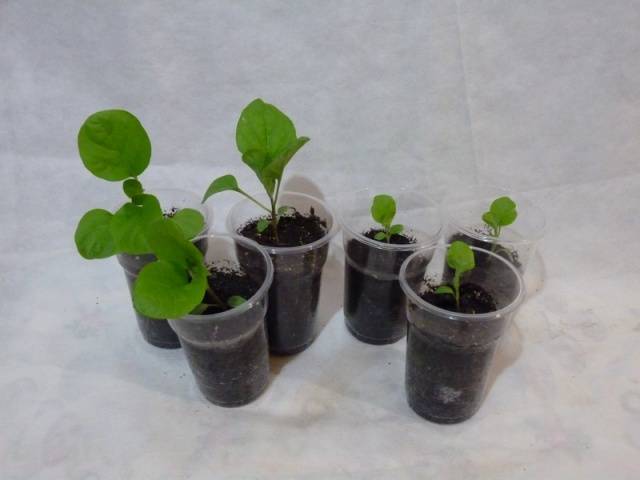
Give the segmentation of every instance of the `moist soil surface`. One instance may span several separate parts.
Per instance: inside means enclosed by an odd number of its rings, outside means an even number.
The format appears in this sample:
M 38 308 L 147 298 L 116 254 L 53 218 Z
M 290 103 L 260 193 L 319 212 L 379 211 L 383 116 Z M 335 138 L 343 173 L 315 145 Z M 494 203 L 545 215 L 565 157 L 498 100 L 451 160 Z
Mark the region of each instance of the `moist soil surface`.
M 328 243 L 316 249 L 293 254 L 271 255 L 274 268 L 274 277 L 269 293 L 269 299 L 266 320 L 270 351 L 275 354 L 290 355 L 302 351 L 312 343 L 317 333 L 317 309 L 320 290 L 322 270 L 327 258 L 329 247 Z M 316 215 L 311 207 L 306 215 L 298 212 L 280 217 L 278 225 L 278 238 L 276 239 L 270 227 L 262 233 L 258 233 L 256 228 L 260 218 L 251 219 L 236 232 L 265 246 L 286 247 L 294 247 L 308 244 L 320 239 L 326 235 L 327 223 Z M 254 252 L 238 246 L 238 256 L 243 267 L 251 276 L 255 270 L 256 276 L 264 269 L 262 259 Z
M 479 314 L 491 312 L 497 310 L 496 303 L 491 295 L 479 285 L 471 283 L 462 283 L 460 286 L 460 310 L 457 309 L 454 295 L 448 294 L 438 294 L 432 289 L 425 292 L 420 296 L 424 301 L 440 308 L 454 312 L 469 314 Z
M 228 305 L 228 300 L 233 296 L 242 296 L 246 301 L 256 293 L 260 286 L 242 271 L 218 266 L 208 266 L 209 275 L 208 279 L 209 289 L 215 293 L 217 299 L 208 291 L 206 292 L 204 302 L 211 305 L 201 314 L 206 315 L 220 313 L 231 309 L 232 307 Z
M 257 224 L 261 220 L 270 218 L 266 216 L 253 219 L 248 222 L 239 229 L 238 233 L 243 236 L 251 239 L 262 245 L 278 247 L 291 247 L 305 245 L 313 242 L 323 237 L 326 233 L 327 226 L 325 221 L 316 216 L 313 208 L 310 208 L 309 214 L 302 214 L 296 211 L 292 214 L 281 216 L 278 223 L 278 234 L 276 238 L 270 225 L 266 230 L 261 233 L 257 232 Z
M 400 251 L 377 249 L 353 238 L 346 246 L 348 260 L 345 264 L 344 309 L 347 328 L 358 339 L 369 344 L 384 344 L 393 343 L 406 335 L 405 296 L 400 286 L 397 275 L 404 260 L 413 252 L 412 250 Z M 389 244 L 408 245 L 415 243 L 415 239 L 405 234 L 396 234 L 391 236 Z M 368 238 L 374 240 L 375 235 L 382 229 L 370 229 L 362 234 Z

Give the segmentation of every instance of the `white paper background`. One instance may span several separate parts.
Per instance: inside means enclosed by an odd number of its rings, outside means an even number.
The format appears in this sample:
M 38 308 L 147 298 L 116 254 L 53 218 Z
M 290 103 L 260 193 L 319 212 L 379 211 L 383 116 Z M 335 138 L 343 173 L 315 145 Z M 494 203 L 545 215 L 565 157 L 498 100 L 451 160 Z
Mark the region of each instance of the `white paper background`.
M 224 479 L 602 478 L 633 479 L 640 477 L 640 254 L 640 35 L 640 3 L 630 0 L 513 1 L 509 0 L 227 2 L 0 0 L 0 326 L 0 478 L 7 479 L 219 478 Z M 341 311 L 342 253 L 338 242 L 327 265 L 321 310 L 327 325 L 313 347 L 291 360 L 273 362 L 274 378 L 267 392 L 252 405 L 230 411 L 207 404 L 197 391 L 181 351 L 164 351 L 145 345 L 137 332 L 122 272 L 115 261 L 85 262 L 75 252 L 72 237 L 76 221 L 87 208 L 113 206 L 122 198 L 117 185 L 96 180 L 83 169 L 74 146 L 77 130 L 88 113 L 118 106 L 136 113 L 149 132 L 154 148 L 152 165 L 142 178 L 147 186 L 182 186 L 199 193 L 217 175 L 233 171 L 250 191 L 259 188 L 234 149 L 234 127 L 241 108 L 257 95 L 279 106 L 295 120 L 299 133 L 313 138 L 290 165 L 293 188 L 311 178 L 327 197 L 363 186 L 381 190 L 400 184 L 423 188 L 436 197 L 465 183 L 488 181 L 524 191 L 546 211 L 549 227 L 535 267 L 545 275 L 537 293 L 525 303 L 499 354 L 495 382 L 483 407 L 473 419 L 458 426 L 438 426 L 421 420 L 406 405 L 403 389 L 404 343 L 379 348 L 358 343 L 345 330 Z M 234 196 L 225 194 L 213 201 L 218 229 Z

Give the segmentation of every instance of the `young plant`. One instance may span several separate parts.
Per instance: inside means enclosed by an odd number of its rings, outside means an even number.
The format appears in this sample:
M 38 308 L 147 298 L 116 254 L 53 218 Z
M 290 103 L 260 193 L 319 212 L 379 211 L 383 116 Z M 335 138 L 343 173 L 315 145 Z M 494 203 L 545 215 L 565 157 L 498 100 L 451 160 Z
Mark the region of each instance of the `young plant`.
M 136 280 L 133 291 L 133 300 L 135 308 L 141 313 L 151 318 L 180 318 L 189 313 L 200 314 L 212 306 L 225 307 L 224 303 L 210 286 L 208 280 L 209 273 L 204 261 L 203 255 L 198 248 L 185 238 L 180 228 L 168 219 L 162 219 L 153 223 L 150 228 L 149 243 L 156 260 L 142 268 Z M 233 309 L 246 301 L 243 297 L 235 295 L 228 299 L 227 305 Z M 214 303 L 205 303 L 205 297 L 207 292 Z
M 157 221 L 163 219 L 163 211 L 157 198 L 146 192 L 137 177 L 145 171 L 149 164 L 151 155 L 151 145 L 147 133 L 137 118 L 129 112 L 122 110 L 106 110 L 95 113 L 87 118 L 81 127 L 78 136 L 78 147 L 80 156 L 86 168 L 96 177 L 112 182 L 123 181 L 122 188 L 129 200 L 114 213 L 101 209 L 93 209 L 84 214 L 76 229 L 74 238 L 78 252 L 86 259 L 106 258 L 119 253 L 134 254 L 146 254 L 152 252 L 149 240 L 149 228 Z M 180 229 L 185 239 L 191 239 L 201 232 L 204 226 L 204 218 L 197 210 L 185 208 L 178 211 L 169 221 Z
M 380 241 L 385 241 L 389 243 L 392 236 L 396 234 L 400 234 L 404 229 L 404 226 L 400 224 L 392 224 L 394 218 L 396 213 L 396 203 L 393 197 L 385 194 L 381 194 L 374 197 L 371 209 L 372 218 L 383 227 L 383 231 L 376 233 L 373 239 Z
M 236 145 L 242 156 L 242 161 L 251 168 L 262 184 L 268 196 L 270 205 L 266 206 L 240 188 L 234 175 L 224 175 L 214 180 L 204 194 L 203 202 L 216 193 L 227 191 L 234 191 L 243 195 L 267 212 L 268 218 L 258 222 L 257 229 L 260 234 L 270 227 L 276 242 L 278 238 L 277 226 L 280 216 L 287 213 L 291 207 L 282 206 L 278 209 L 278 198 L 284 169 L 295 154 L 310 139 L 306 137 L 298 137 L 293 123 L 285 114 L 272 105 L 266 103 L 260 99 L 256 99 L 243 109 L 237 124 L 236 131 Z
M 463 274 L 475 268 L 475 259 L 473 250 L 464 242 L 460 241 L 455 241 L 448 248 L 446 258 L 448 266 L 454 270 L 454 276 L 450 285 L 442 285 L 437 288 L 435 293 L 440 294 L 449 294 L 454 296 L 458 312 L 460 309 L 460 281 Z
M 489 211 L 485 212 L 482 216 L 482 220 L 486 223 L 489 228 L 491 236 L 497 239 L 500 235 L 502 227 L 510 225 L 516 220 L 517 216 L 516 203 L 510 198 L 506 196 L 498 198 L 491 203 Z

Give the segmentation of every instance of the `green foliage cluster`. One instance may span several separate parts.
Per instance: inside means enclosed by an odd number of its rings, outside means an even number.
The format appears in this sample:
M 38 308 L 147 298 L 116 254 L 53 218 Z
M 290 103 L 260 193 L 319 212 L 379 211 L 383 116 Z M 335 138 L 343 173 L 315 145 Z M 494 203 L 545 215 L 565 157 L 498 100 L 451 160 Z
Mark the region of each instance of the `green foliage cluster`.
M 122 110 L 107 110 L 97 112 L 88 117 L 80 129 L 78 136 L 78 147 L 80 156 L 86 168 L 96 177 L 113 182 L 123 181 L 122 188 L 129 201 L 114 213 L 104 209 L 93 209 L 84 214 L 77 227 L 74 238 L 78 252 L 86 259 L 97 259 L 106 258 L 120 253 L 133 254 L 143 254 L 154 253 L 150 241 L 150 230 L 153 225 L 164 218 L 163 211 L 157 198 L 150 193 L 146 193 L 138 178 L 146 169 L 149 164 L 151 155 L 151 145 L 147 133 L 137 118 L 129 112 Z M 204 229 L 204 218 L 197 210 L 185 208 L 178 211 L 168 222 L 173 224 L 181 233 L 184 239 L 191 239 Z
M 489 211 L 485 212 L 482 216 L 483 220 L 490 229 L 491 236 L 498 238 L 500 235 L 502 227 L 510 225 L 517 219 L 517 210 L 516 203 L 510 198 L 506 196 L 502 197 L 498 198 L 491 203 Z
M 236 146 L 242 156 L 242 160 L 255 174 L 267 193 L 270 205 L 266 206 L 239 187 L 237 180 L 233 175 L 224 175 L 213 180 L 204 195 L 203 202 L 213 195 L 225 191 L 234 191 L 243 195 L 268 213 L 268 220 L 264 219 L 258 223 L 257 230 L 261 233 L 270 227 L 277 241 L 277 229 L 279 218 L 288 212 L 291 207 L 283 206 L 278 209 L 278 200 L 284 169 L 299 149 L 310 140 L 306 137 L 298 137 L 293 122 L 276 107 L 259 99 L 255 99 L 243 109 L 236 127 Z
M 390 242 L 391 237 L 396 234 L 400 234 L 404 229 L 403 224 L 392 224 L 394 218 L 396 214 L 396 202 L 394 198 L 389 195 L 383 194 L 374 197 L 370 211 L 373 219 L 383 227 L 383 231 L 375 234 L 374 239 L 380 241 Z

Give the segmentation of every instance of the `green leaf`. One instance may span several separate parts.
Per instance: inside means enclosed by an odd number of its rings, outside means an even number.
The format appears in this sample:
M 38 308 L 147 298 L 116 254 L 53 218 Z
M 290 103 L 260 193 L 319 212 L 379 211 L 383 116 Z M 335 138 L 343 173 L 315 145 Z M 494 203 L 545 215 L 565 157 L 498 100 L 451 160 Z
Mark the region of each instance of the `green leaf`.
M 256 229 L 258 233 L 262 233 L 263 232 L 269 227 L 270 223 L 268 220 L 263 218 L 259 220 L 256 226 Z
M 134 305 L 139 312 L 152 318 L 179 318 L 193 311 L 203 300 L 207 286 L 208 271 L 205 266 L 202 253 L 190 242 L 184 239 L 182 230 L 173 222 L 168 219 L 162 219 L 150 225 L 148 236 L 151 248 L 157 260 L 143 268 L 135 282 L 133 295 Z
M 132 202 L 124 205 L 116 212 L 111 222 L 110 230 L 118 250 L 124 253 L 133 254 L 140 254 L 151 253 L 151 249 L 147 237 L 147 232 L 151 224 L 163 218 L 162 210 L 158 201 L 154 196 L 147 194 L 143 194 L 134 197 Z
M 494 229 L 498 229 L 500 227 L 499 226 L 495 218 L 491 212 L 489 211 L 490 212 L 485 212 L 482 216 L 483 221 L 488 225 Z
M 142 269 L 134 285 L 133 299 L 135 308 L 142 314 L 152 318 L 180 318 L 189 313 L 200 304 L 204 297 L 207 281 L 206 273 L 198 271 L 192 276 L 188 270 L 178 264 L 162 260 L 158 260 L 147 265 Z
M 460 275 L 465 272 L 471 270 L 475 267 L 474 251 L 464 242 L 460 241 L 454 241 L 449 247 L 447 253 L 447 262 L 450 267 L 455 270 L 457 275 Z
M 395 224 L 390 227 L 389 232 L 392 235 L 396 234 L 400 234 L 404 229 L 404 226 L 401 224 Z
M 300 148 L 310 140 L 308 137 L 300 137 L 286 150 L 268 163 L 263 170 L 260 176 L 260 178 L 263 184 L 278 181 L 282 178 L 285 167 L 286 167 L 291 159 Z
M 274 106 L 266 103 L 260 99 L 256 99 L 245 107 L 241 114 L 236 127 L 236 143 L 238 149 L 243 155 L 251 151 L 256 151 L 264 154 L 264 158 L 270 160 L 276 158 L 291 147 L 297 139 L 294 125 L 288 117 Z
M 290 206 L 280 206 L 277 210 L 277 214 L 280 215 L 285 215 L 290 213 L 294 213 L 296 210 L 294 207 Z
M 189 240 L 195 237 L 203 231 L 205 222 L 204 218 L 200 212 L 194 209 L 184 208 L 175 213 L 175 215 L 169 219 L 180 227 L 183 233 L 185 239 Z
M 239 306 L 247 302 L 247 301 L 244 297 L 237 295 L 235 295 L 230 297 L 227 301 L 227 303 L 230 307 L 234 308 Z
M 77 249 L 81 256 L 87 259 L 96 259 L 109 257 L 117 253 L 115 242 L 110 230 L 110 226 L 113 216 L 110 212 L 102 209 L 94 209 L 86 213 L 80 220 L 76 229 L 74 238 Z
M 387 236 L 385 232 L 379 232 L 374 235 L 374 239 L 378 241 L 382 241 L 386 240 Z
M 448 294 L 455 295 L 454 289 L 449 286 L 445 285 L 440 285 L 442 286 L 437 287 L 435 291 L 436 294 Z
M 490 213 L 496 224 L 501 227 L 510 225 L 516 220 L 517 216 L 516 204 L 511 198 L 504 196 L 493 201 L 490 207 Z
M 375 196 L 371 208 L 371 214 L 374 220 L 386 228 L 390 226 L 396 213 L 396 202 L 391 196 L 383 194 Z
M 122 110 L 107 110 L 97 112 L 88 117 L 82 125 L 78 134 L 78 147 L 81 158 L 86 168 L 97 177 L 110 181 L 119 181 L 131 177 L 136 177 L 142 173 L 149 164 L 151 153 L 151 145 L 148 135 L 137 118 L 129 112 Z
M 128 179 L 123 182 L 123 190 L 126 195 L 130 198 L 134 198 L 135 196 L 143 194 L 144 190 L 141 183 L 136 179 Z
M 239 187 L 236 178 L 232 175 L 225 175 L 215 179 L 209 186 L 204 195 L 202 202 L 203 203 L 210 197 L 215 194 L 225 191 L 239 191 Z

